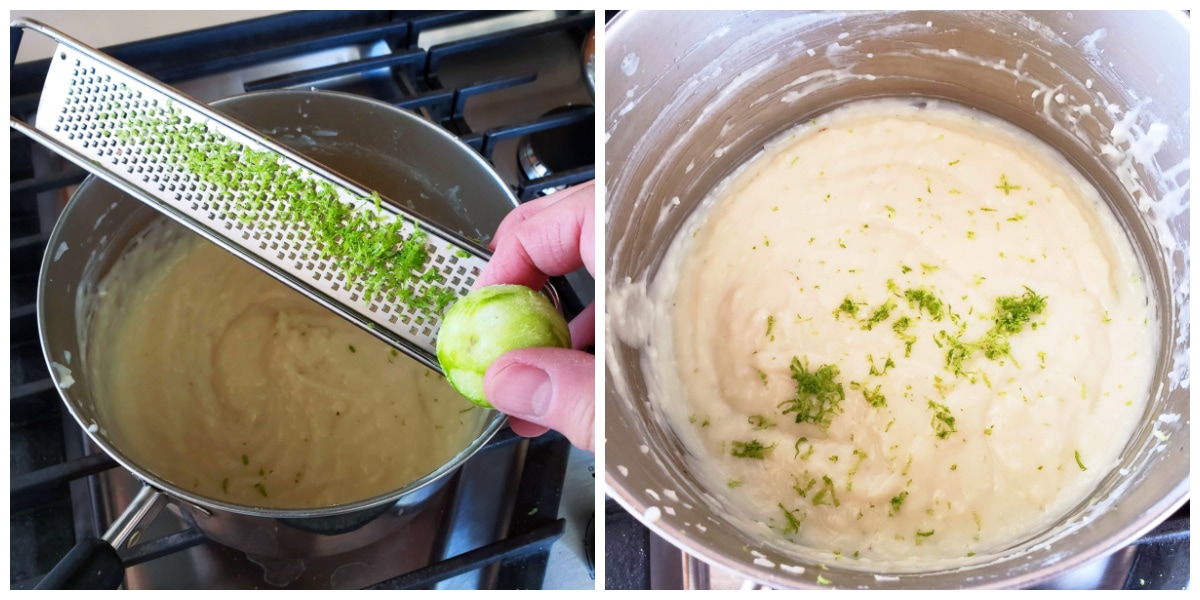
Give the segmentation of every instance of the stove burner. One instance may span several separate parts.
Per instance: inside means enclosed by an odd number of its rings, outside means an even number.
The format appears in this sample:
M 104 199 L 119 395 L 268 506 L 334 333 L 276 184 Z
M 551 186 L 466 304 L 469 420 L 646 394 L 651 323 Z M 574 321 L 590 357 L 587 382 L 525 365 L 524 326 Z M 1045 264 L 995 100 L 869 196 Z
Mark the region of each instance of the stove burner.
M 532 133 L 522 138 L 518 146 L 518 163 L 526 178 L 531 181 L 556 173 L 593 164 L 595 140 L 594 124 L 588 120 L 580 120 L 566 125 Z M 575 110 L 574 106 L 567 105 L 556 108 L 542 115 L 543 118 Z M 565 185 L 538 190 L 538 195 L 543 196 L 565 188 Z

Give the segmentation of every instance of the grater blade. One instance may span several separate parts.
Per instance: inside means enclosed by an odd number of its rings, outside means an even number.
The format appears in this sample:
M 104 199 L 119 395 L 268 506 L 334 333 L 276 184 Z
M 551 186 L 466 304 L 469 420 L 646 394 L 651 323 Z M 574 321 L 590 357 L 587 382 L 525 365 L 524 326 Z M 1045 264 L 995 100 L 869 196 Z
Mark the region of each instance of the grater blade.
M 353 182 L 267 139 L 260 133 L 107 56 L 34 20 L 16 19 L 11 25 L 37 30 L 58 42 L 44 85 L 34 127 L 11 118 L 12 126 L 354 323 L 437 372 L 436 336 L 445 307 L 469 292 L 491 255 L 460 236 L 386 201 Z

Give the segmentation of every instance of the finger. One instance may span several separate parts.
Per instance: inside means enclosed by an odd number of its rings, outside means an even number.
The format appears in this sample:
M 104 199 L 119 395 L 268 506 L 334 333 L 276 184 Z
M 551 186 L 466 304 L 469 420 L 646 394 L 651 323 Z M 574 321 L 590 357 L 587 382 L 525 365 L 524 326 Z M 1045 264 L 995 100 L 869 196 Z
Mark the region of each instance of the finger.
M 537 289 L 544 285 L 548 275 L 565 275 L 585 265 L 591 272 L 594 261 L 594 198 L 577 195 L 560 201 L 522 222 L 498 239 L 495 253 L 477 282 L 476 287 L 505 283 L 518 284 Z
M 538 199 L 523 203 L 506 215 L 498 227 L 489 245 L 489 249 L 495 250 L 496 240 L 506 236 L 515 227 L 532 216 L 554 204 L 568 197 L 578 194 L 584 194 L 594 197 L 594 180 L 586 183 L 557 192 Z
M 476 288 L 503 283 L 524 285 L 533 289 L 540 289 L 545 283 L 548 275 L 565 275 L 583 266 L 594 274 L 595 241 L 594 222 L 594 196 L 573 195 L 556 203 L 519 223 L 501 237 L 497 237 L 495 253 L 475 284 Z
M 510 417 L 509 424 L 512 430 L 518 435 L 529 438 L 537 437 L 546 433 L 549 428 L 525 421 L 514 417 Z
M 595 425 L 595 405 L 594 401 L 595 367 L 594 356 L 580 351 L 555 348 L 528 348 L 511 351 L 500 357 L 488 368 L 484 381 L 485 396 L 495 408 L 520 420 L 553 429 L 561 433 L 576 446 L 594 453 Z
M 572 347 L 577 350 L 581 350 L 586 347 L 594 344 L 595 318 L 595 303 L 589 305 L 574 318 L 569 324 Z

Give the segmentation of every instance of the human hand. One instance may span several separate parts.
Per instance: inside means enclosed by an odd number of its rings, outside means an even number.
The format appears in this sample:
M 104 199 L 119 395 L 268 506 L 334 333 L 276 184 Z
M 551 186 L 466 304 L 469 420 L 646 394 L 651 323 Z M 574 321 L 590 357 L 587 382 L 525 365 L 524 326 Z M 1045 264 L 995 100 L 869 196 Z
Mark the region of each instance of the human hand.
M 484 378 L 484 396 L 497 409 L 509 415 L 512 430 L 522 436 L 535 437 L 552 428 L 560 432 L 576 446 L 594 453 L 595 413 L 595 356 L 580 350 L 594 343 L 595 309 L 592 303 L 569 324 L 573 349 L 547 348 L 527 348 L 510 351 L 491 364 Z M 595 184 L 591 181 L 519 206 L 502 220 L 491 245 L 495 253 L 475 284 L 476 288 L 504 283 L 518 284 L 540 291 L 550 276 L 566 275 L 582 266 L 594 276 L 595 252 Z

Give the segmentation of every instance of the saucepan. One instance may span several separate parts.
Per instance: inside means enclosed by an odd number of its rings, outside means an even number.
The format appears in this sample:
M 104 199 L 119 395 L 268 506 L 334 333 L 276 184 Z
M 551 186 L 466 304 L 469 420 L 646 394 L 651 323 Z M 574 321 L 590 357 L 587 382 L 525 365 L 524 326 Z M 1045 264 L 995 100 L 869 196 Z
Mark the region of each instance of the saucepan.
M 90 177 L 77 189 L 52 232 L 47 253 L 40 273 L 37 308 L 42 347 L 67 409 L 96 444 L 146 485 L 103 540 L 83 540 L 38 587 L 79 586 L 117 586 L 124 574 L 113 546 L 131 542 L 164 504 L 172 504 L 212 540 L 247 553 L 267 557 L 299 557 L 341 553 L 374 542 L 426 506 L 453 474 L 507 422 L 501 413 L 490 410 L 473 440 L 449 461 L 420 478 L 380 495 L 344 504 L 297 509 L 271 509 L 230 503 L 165 480 L 124 452 L 120 440 L 110 437 L 89 376 L 88 353 L 104 350 L 88 346 L 89 316 L 96 286 L 135 237 L 165 217 L 98 178 Z M 409 209 L 467 237 L 485 242 L 517 202 L 509 188 L 477 153 L 440 128 L 413 114 L 370 99 L 332 92 L 278 91 L 248 94 L 217 102 L 212 106 L 391 199 L 408 202 Z M 362 527 L 385 514 L 391 515 L 390 529 Z
M 608 493 L 655 532 L 688 553 L 759 582 L 778 587 L 1030 587 L 1133 542 L 1187 502 L 1190 476 L 1189 287 L 1189 23 L 1183 12 L 888 12 L 882 13 L 636 12 L 619 14 L 606 29 L 606 263 L 609 321 L 606 352 L 606 480 Z M 614 327 L 613 316 L 623 310 L 615 290 L 627 281 L 652 281 L 674 234 L 705 195 L 774 137 L 817 115 L 856 99 L 888 97 L 938 97 L 990 113 L 1029 131 L 1060 151 L 1103 193 L 1145 266 L 1161 326 L 1151 398 L 1119 462 L 1087 499 L 1054 524 L 1000 552 L 982 553 L 960 568 L 901 573 L 871 573 L 840 562 L 782 550 L 735 526 L 719 490 L 708 490 L 687 468 L 685 447 L 655 409 L 642 370 L 642 354 L 653 350 L 633 327 Z

